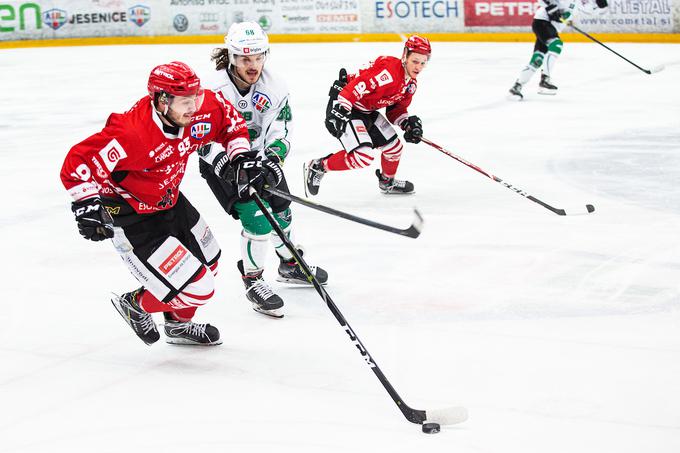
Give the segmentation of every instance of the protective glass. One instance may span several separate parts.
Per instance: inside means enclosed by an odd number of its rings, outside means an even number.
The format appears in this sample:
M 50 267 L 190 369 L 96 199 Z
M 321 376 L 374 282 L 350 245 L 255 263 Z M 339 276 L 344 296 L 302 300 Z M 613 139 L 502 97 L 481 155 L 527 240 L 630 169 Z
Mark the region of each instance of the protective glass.
M 234 55 L 233 58 L 232 64 L 237 67 L 245 69 L 254 68 L 261 68 L 264 64 L 267 57 L 267 52 L 251 55 Z

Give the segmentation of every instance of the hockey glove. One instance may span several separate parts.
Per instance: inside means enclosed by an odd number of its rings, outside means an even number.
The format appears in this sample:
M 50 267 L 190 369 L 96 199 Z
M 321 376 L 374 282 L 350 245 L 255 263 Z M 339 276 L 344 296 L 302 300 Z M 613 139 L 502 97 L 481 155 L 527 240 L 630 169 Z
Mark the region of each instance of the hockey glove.
M 114 237 L 113 228 L 113 220 L 109 214 L 102 205 L 99 197 L 95 197 L 90 199 L 74 202 L 72 204 L 72 210 L 75 216 L 79 232 L 84 238 L 94 241 L 100 241 Z
M 350 120 L 350 111 L 341 105 L 340 104 L 336 104 L 328 111 L 325 122 L 325 126 L 331 135 L 339 139 L 344 134 L 347 124 Z
M 559 22 L 560 22 L 562 17 L 562 13 L 557 4 L 549 3 L 545 8 L 547 14 L 550 21 Z
M 341 90 L 346 86 L 347 82 L 347 72 L 345 68 L 340 68 L 338 79 L 334 81 L 329 91 L 329 96 L 332 100 L 336 100 Z
M 254 189 L 262 197 L 265 188 L 272 187 L 276 187 L 283 180 L 283 173 L 279 165 L 269 159 L 261 160 L 255 157 L 242 157 L 237 159 L 234 163 L 236 167 L 236 176 L 238 196 L 241 200 L 246 200 L 250 198 L 250 188 Z
M 423 134 L 422 123 L 419 117 L 414 115 L 409 117 L 404 121 L 402 123 L 402 128 L 404 131 L 404 140 L 410 143 L 416 144 L 420 142 Z

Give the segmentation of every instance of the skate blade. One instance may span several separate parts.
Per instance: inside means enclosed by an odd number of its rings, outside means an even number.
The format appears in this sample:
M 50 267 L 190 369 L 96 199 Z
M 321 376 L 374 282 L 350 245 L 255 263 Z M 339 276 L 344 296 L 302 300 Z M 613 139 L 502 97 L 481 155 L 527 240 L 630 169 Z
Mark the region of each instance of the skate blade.
M 538 92 L 538 94 L 545 95 L 555 95 L 557 94 L 557 90 L 539 89 Z
M 519 102 L 523 100 L 523 95 L 508 94 L 507 99 L 511 101 L 514 101 Z
M 391 191 L 387 191 L 381 190 L 381 193 L 384 195 L 388 195 L 390 196 L 395 195 L 402 196 L 409 195 L 413 195 L 416 193 L 415 190 L 410 192 L 403 192 Z
M 264 315 L 277 319 L 283 318 L 285 316 L 284 315 L 281 309 L 272 309 L 270 310 L 264 309 L 257 305 L 253 303 L 253 310 Z
M 293 285 L 302 286 L 313 286 L 312 282 L 307 280 L 303 280 L 291 278 L 287 278 L 279 275 L 278 277 L 277 275 L 276 281 Z M 317 279 L 317 282 L 322 286 L 327 284 L 327 281 L 322 282 Z
M 208 343 L 202 343 L 193 341 L 188 339 L 168 337 L 166 339 L 166 343 L 175 345 L 194 346 L 214 346 L 222 344 L 222 340 L 220 339 L 216 341 Z

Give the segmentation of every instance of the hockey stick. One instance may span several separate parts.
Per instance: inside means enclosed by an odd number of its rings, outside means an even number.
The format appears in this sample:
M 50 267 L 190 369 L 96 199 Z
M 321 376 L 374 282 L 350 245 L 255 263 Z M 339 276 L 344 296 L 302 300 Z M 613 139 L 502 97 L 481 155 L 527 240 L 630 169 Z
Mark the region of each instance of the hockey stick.
M 358 337 L 324 288 L 318 281 L 308 265 L 263 203 L 262 199 L 251 189 L 252 197 L 276 233 L 291 253 L 306 275 L 308 280 L 314 287 L 326 304 L 340 325 L 344 330 L 367 364 L 372 370 L 407 420 L 416 424 L 423 424 L 425 421 L 448 425 L 464 422 L 467 418 L 467 410 L 462 407 L 453 407 L 437 410 L 419 410 L 411 408 L 403 401 Z
M 440 146 L 424 138 L 420 138 L 423 142 L 431 146 L 439 151 L 473 169 L 485 176 L 501 184 L 505 187 L 522 196 L 532 201 L 557 214 L 563 216 L 568 214 L 565 210 L 564 209 L 556 208 L 540 200 L 521 189 L 516 187 L 500 178 L 485 171 L 479 167 L 452 153 L 446 150 Z M 595 209 L 593 205 L 587 203 L 586 208 L 587 213 L 592 213 Z M 575 214 L 573 211 L 570 214 Z
M 651 70 L 643 68 L 620 54 L 612 49 L 589 34 L 581 29 L 574 25 L 572 21 L 561 19 L 561 21 L 579 33 L 613 53 L 619 57 L 637 68 L 643 72 L 647 74 L 651 74 L 656 73 L 662 71 L 665 67 L 662 65 L 657 66 L 651 69 Z
M 396 234 L 413 238 L 417 238 L 420 234 L 422 230 L 424 221 L 422 216 L 417 209 L 414 208 L 414 219 L 411 225 L 407 229 L 402 229 L 386 225 L 334 209 L 288 193 L 275 188 L 266 188 L 265 190 L 271 194 L 290 201 L 298 203 L 313 209 L 371 227 Z

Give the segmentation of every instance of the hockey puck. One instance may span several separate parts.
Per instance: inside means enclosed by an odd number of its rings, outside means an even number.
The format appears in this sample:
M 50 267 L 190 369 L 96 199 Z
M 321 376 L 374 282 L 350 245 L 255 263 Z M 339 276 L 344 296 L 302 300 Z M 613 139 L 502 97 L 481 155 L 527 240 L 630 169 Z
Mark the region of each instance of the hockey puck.
M 422 430 L 424 433 L 431 434 L 435 434 L 440 432 L 440 425 L 437 423 L 424 423 L 422 426 Z

